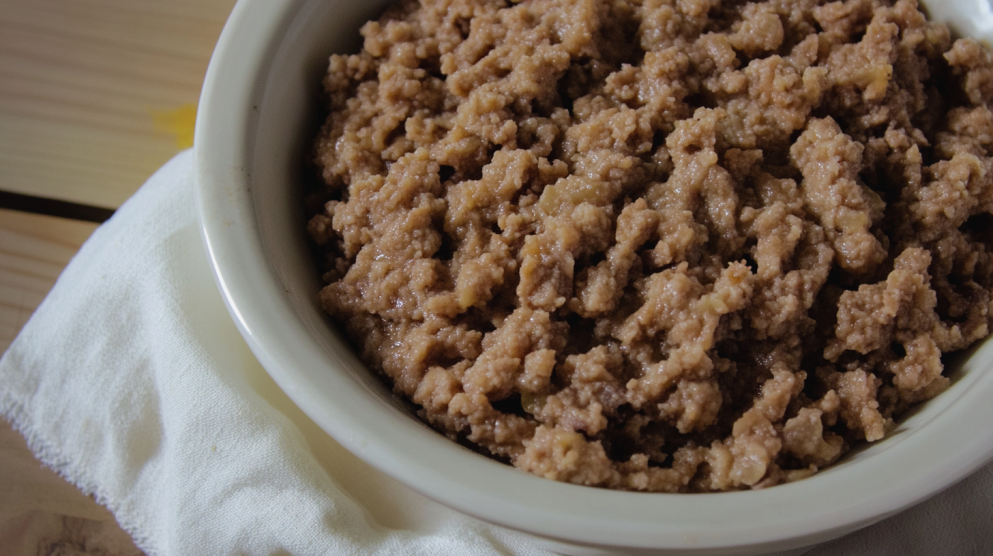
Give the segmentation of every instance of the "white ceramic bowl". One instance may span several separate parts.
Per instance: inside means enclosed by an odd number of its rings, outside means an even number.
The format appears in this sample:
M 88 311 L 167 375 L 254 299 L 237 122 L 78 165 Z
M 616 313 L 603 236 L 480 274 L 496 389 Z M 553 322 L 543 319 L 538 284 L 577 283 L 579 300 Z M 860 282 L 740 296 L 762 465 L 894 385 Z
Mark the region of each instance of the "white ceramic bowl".
M 353 355 L 347 342 L 333 332 L 315 298 L 320 285 L 308 250 L 300 191 L 305 153 L 316 132 L 321 80 L 330 53 L 347 51 L 359 46 L 358 26 L 378 14 L 388 0 L 240 0 L 220 37 L 203 89 L 196 129 L 196 173 L 202 229 L 219 286 L 234 320 L 258 359 L 287 394 L 318 424 L 361 459 L 436 501 L 484 520 L 526 534 L 562 552 L 577 554 L 616 552 L 639 554 L 666 548 L 668 554 L 748 554 L 791 549 L 834 538 L 887 517 L 953 484 L 993 457 L 993 371 L 993 342 L 974 351 L 953 374 L 954 386 L 910 416 L 883 441 L 848 456 L 845 461 L 806 480 L 759 491 L 696 495 L 675 495 L 620 492 L 563 484 L 534 477 L 476 454 L 435 433 L 412 416 Z M 990 33 L 989 5 L 983 0 L 935 4 L 936 15 L 968 34 Z

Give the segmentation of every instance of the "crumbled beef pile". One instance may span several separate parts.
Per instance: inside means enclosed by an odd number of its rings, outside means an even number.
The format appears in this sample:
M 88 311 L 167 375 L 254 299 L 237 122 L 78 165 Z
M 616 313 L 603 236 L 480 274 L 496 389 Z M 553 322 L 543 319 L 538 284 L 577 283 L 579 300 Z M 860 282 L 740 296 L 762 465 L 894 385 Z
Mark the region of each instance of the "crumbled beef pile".
M 993 111 L 993 55 L 973 39 L 952 40 L 945 26 L 928 22 L 913 0 L 722 2 L 718 0 L 424 0 L 403 2 L 363 27 L 364 49 L 357 55 L 333 55 L 324 83 L 331 108 L 315 149 L 323 181 L 308 228 L 325 265 L 321 304 L 345 327 L 367 365 L 389 377 L 397 394 L 418 405 L 420 418 L 450 437 L 541 477 L 631 491 L 693 492 L 759 488 L 800 479 L 830 465 L 855 444 L 882 440 L 902 411 L 947 389 L 941 354 L 965 348 L 988 334 L 993 276 Z

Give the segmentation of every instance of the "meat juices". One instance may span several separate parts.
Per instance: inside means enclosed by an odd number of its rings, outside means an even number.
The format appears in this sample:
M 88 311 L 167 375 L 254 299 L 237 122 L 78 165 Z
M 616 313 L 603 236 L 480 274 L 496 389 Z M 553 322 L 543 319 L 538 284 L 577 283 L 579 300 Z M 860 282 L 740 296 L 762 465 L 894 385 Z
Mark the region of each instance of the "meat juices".
M 402 3 L 362 29 L 364 48 L 358 55 L 333 55 L 324 83 L 331 109 L 315 148 L 325 184 L 308 227 L 326 264 L 321 304 L 345 328 L 368 365 L 389 377 L 396 393 L 418 405 L 420 417 L 442 433 L 523 470 L 555 480 L 616 489 L 670 492 L 704 492 L 766 487 L 807 477 L 834 462 L 854 444 L 881 440 L 902 412 L 948 387 L 940 354 L 965 348 L 988 334 L 993 276 L 993 112 L 993 54 L 972 39 L 952 40 L 945 26 L 928 22 L 913 0 L 722 2 L 718 0 L 524 0 L 426 0 Z

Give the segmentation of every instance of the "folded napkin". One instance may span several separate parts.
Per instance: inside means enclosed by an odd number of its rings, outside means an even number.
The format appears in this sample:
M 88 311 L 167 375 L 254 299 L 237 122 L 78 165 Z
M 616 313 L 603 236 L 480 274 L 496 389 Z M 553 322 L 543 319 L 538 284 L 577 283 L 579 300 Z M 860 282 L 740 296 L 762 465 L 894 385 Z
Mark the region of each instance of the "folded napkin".
M 191 152 L 182 153 L 162 168 L 88 240 L 0 362 L 0 412 L 26 437 L 32 450 L 46 464 L 106 506 L 148 555 L 389 554 L 459 555 L 494 554 L 549 554 L 538 546 L 428 500 L 362 463 L 320 430 L 281 391 L 258 364 L 236 330 L 215 287 L 199 234 L 194 207 Z M 987 467 L 969 479 L 925 503 L 877 525 L 809 552 L 813 555 L 993 554 L 993 467 Z

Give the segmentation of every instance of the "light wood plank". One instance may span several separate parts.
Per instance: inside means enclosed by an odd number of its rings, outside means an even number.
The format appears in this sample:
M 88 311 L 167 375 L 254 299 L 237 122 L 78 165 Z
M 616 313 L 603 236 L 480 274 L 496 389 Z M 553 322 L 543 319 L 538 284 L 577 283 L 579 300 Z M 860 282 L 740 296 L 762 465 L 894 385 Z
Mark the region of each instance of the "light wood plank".
M 212 49 L 235 0 L 0 0 L 0 189 L 106 207 L 116 208 L 141 185 L 152 172 L 187 144 L 195 106 Z
M 96 224 L 0 209 L 0 353 L 4 352 L 51 288 L 66 265 L 97 226 Z

